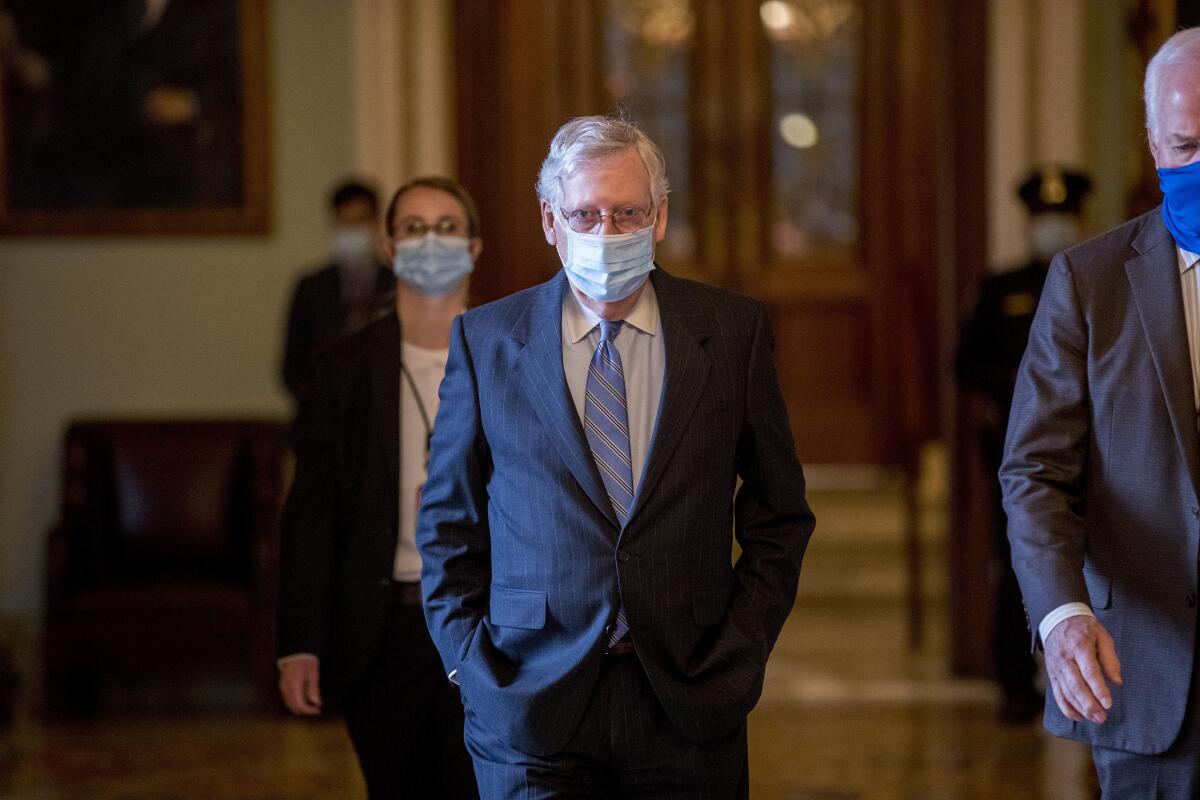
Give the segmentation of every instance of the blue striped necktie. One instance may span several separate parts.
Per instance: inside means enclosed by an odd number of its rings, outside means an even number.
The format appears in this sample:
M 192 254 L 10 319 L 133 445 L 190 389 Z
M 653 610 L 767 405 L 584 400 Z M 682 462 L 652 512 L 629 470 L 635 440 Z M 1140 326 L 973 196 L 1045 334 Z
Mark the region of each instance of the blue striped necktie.
M 624 527 L 632 506 L 634 493 L 626 392 L 621 356 L 614 343 L 623 322 L 601 320 L 601 340 L 592 358 L 587 378 L 584 407 L 584 423 L 586 438 L 619 522 Z M 610 646 L 629 632 L 623 604 L 619 608 L 616 623 L 610 634 Z

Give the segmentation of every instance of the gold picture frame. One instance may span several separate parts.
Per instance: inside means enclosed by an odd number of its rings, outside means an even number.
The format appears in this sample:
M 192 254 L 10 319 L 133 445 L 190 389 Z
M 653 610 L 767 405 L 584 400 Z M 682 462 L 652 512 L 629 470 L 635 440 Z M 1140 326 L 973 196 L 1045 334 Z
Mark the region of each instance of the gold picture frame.
M 214 235 L 266 233 L 269 227 L 268 66 L 266 0 L 152 0 L 142 3 L 73 4 L 62 0 L 10 3 L 0 13 L 0 234 L 36 236 L 79 235 Z

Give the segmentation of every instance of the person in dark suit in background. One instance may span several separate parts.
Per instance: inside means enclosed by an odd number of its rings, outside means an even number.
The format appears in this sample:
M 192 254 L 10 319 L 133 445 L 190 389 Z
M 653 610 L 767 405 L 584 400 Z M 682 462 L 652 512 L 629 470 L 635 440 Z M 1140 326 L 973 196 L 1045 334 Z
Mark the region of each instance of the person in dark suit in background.
M 391 269 L 380 262 L 378 251 L 378 198 L 374 189 L 357 181 L 347 181 L 338 186 L 331 195 L 330 206 L 333 225 L 331 237 L 331 261 L 324 267 L 303 276 L 296 285 L 289 309 L 281 378 L 294 399 L 298 399 L 311 356 L 321 345 L 360 328 L 391 305 L 395 282 Z
M 478 214 L 464 187 L 445 177 L 415 179 L 397 191 L 388 209 L 385 248 L 398 279 L 394 310 L 319 351 L 313 358 L 300 403 L 295 429 L 296 473 L 283 514 L 279 621 L 280 691 L 286 706 L 297 715 L 319 715 L 328 701 L 340 706 L 372 798 L 471 798 L 476 796 L 471 764 L 463 744 L 462 708 L 457 692 L 446 681 L 422 614 L 419 586 L 421 563 L 414 539 L 414 528 L 452 322 L 465 308 L 469 276 L 482 247 Z
M 1200 381 L 1200 27 L 1174 34 L 1150 61 L 1145 78 L 1146 130 L 1164 194 L 1162 206 L 1056 256 L 1051 264 L 1016 385 L 1001 476 L 1015 568 L 1037 642 L 1042 642 L 1053 699 L 1046 702 L 1045 724 L 1052 733 L 1089 743 L 1105 798 L 1195 799 L 1200 793 L 1200 683 L 1196 656 L 1198 564 L 1200 549 L 1200 434 L 1196 426 Z
M 795 598 L 801 561 L 814 524 L 772 358 L 772 337 L 763 303 L 673 276 L 653 265 L 654 246 L 666 233 L 668 203 L 665 164 L 659 148 L 632 123 L 611 117 L 582 117 L 566 123 L 555 136 L 538 181 L 542 227 L 565 267 L 545 283 L 472 311 L 455 320 L 418 529 L 426 616 L 448 676 L 462 687 L 467 742 L 485 798 L 564 797 L 747 797 L 748 788 L 746 718 L 761 693 L 765 663 Z M 734 535 L 742 555 L 730 563 Z
M 989 276 L 980 288 L 978 300 L 963 329 L 954 366 L 960 386 L 975 393 L 979 400 L 975 424 L 982 459 L 989 475 L 995 476 L 999 470 L 1015 380 L 1052 256 L 1081 240 L 1083 202 L 1092 185 L 1088 176 L 1048 164 L 1031 172 L 1016 192 L 1028 211 L 1029 260 L 1018 267 Z M 994 547 L 998 572 L 993 619 L 993 667 L 1002 695 L 1000 719 L 1012 723 L 1029 722 L 1041 713 L 1044 699 L 1035 682 L 1037 667 L 1032 653 L 1026 646 L 1027 626 L 1016 576 L 1013 572 L 998 478 L 989 483 Z

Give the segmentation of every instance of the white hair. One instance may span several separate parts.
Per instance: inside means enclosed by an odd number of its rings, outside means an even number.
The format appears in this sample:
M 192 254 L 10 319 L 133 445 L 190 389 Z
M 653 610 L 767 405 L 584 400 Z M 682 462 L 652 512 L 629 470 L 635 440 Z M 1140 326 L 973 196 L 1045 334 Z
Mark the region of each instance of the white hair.
M 1185 64 L 1200 66 L 1200 26 L 1178 31 L 1166 41 L 1151 59 L 1146 70 L 1144 84 L 1144 95 L 1146 126 L 1152 139 L 1157 136 L 1161 101 L 1161 86 L 1163 74 L 1167 69 Z
M 563 125 L 554 136 L 547 155 L 541 166 L 536 186 L 538 197 L 557 209 L 562 201 L 562 180 L 580 166 L 594 165 L 610 158 L 632 147 L 638 152 L 648 171 L 653 204 L 656 208 L 669 191 L 664 157 L 659 147 L 634 123 L 623 118 L 597 115 L 573 118 Z

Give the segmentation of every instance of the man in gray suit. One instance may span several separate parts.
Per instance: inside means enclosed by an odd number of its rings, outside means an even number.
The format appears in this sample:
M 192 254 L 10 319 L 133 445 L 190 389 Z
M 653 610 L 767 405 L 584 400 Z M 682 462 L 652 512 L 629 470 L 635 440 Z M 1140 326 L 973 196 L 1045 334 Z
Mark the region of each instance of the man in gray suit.
M 748 796 L 746 717 L 761 693 L 766 660 L 794 600 L 801 560 L 814 524 L 773 364 L 771 333 L 762 303 L 667 274 L 653 263 L 654 245 L 665 236 L 668 202 L 662 152 L 635 125 L 617 118 L 587 117 L 569 121 L 555 136 L 538 181 L 543 232 L 565 265 L 550 281 L 467 313 L 455 321 L 418 529 L 426 619 L 449 676 L 460 685 L 466 716 L 465 734 L 483 798 L 565 797 L 730 798 Z M 734 535 L 742 549 L 735 565 L 730 558 Z
M 1175 34 L 1150 61 L 1145 80 L 1147 133 L 1164 192 L 1163 206 L 1054 257 L 1016 386 L 1002 476 L 1014 564 L 1035 636 L 1043 645 L 1053 699 L 1046 702 L 1045 726 L 1054 734 L 1091 743 L 1105 798 L 1193 798 L 1200 790 L 1200 682 L 1197 678 L 1197 560 L 1200 544 L 1200 443 L 1196 416 L 1200 401 L 1200 85 L 1200 28 Z

